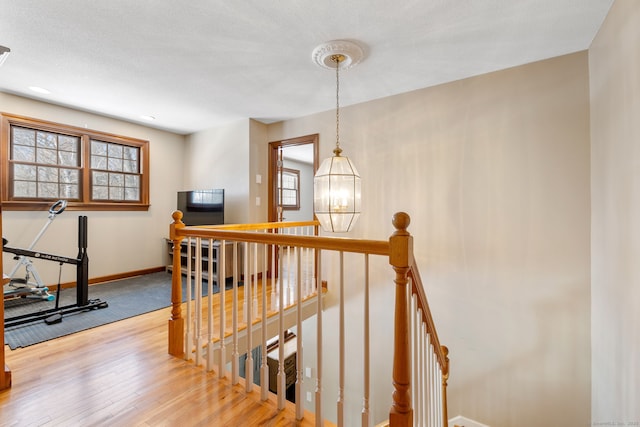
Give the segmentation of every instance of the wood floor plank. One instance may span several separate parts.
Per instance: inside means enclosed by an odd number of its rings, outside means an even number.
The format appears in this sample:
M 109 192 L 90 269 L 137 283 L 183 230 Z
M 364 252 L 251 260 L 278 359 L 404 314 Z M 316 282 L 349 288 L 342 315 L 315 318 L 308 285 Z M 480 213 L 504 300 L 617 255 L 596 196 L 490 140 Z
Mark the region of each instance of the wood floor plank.
M 167 355 L 167 321 L 171 313 L 168 308 L 13 351 L 6 347 L 7 363 L 13 372 L 13 387 L 0 393 L 0 426 L 181 426 L 314 426 L 312 415 L 307 414 L 301 422 L 296 421 L 292 404 L 278 412 L 274 397 L 261 403 L 259 391 L 245 392 L 243 383 L 233 386 L 228 379 L 217 379 L 217 372 L 207 372 L 189 362 Z

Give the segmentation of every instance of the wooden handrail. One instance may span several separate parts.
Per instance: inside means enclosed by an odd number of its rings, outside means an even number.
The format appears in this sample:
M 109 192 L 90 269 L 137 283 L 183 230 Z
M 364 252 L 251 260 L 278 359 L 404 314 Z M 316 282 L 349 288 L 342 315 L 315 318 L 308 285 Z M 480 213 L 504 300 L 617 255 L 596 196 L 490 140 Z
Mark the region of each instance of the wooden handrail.
M 426 324 L 427 333 L 431 335 L 431 340 L 434 346 L 434 350 L 438 359 L 438 361 L 443 370 L 443 375 L 448 374 L 448 359 L 445 351 L 446 347 L 441 346 L 440 343 L 435 325 L 432 317 L 416 262 L 414 257 L 412 259 L 408 274 L 412 282 L 412 293 L 417 296 L 418 306 L 421 310 L 422 316 L 422 321 Z
M 316 225 L 316 222 L 286 222 L 282 223 L 270 223 L 223 226 L 192 227 L 184 226 L 174 228 L 174 234 L 170 235 L 171 240 L 175 240 L 175 238 L 198 237 L 221 240 L 279 245 L 285 245 L 317 249 L 381 255 L 390 255 L 390 245 L 388 241 L 319 236 L 306 236 L 270 233 L 259 233 L 244 231 L 245 230 L 273 229 L 301 225 Z M 174 218 L 178 212 L 181 220 L 183 214 L 179 211 L 174 211 Z M 259 225 L 261 227 L 253 227 Z
M 222 230 L 235 230 L 239 231 L 246 230 L 258 230 L 273 229 L 297 227 L 301 227 L 312 226 L 316 227 L 320 225 L 319 221 L 291 221 L 289 222 L 270 222 L 262 223 L 240 224 L 230 224 L 208 225 L 197 226 L 194 228 L 200 228 Z

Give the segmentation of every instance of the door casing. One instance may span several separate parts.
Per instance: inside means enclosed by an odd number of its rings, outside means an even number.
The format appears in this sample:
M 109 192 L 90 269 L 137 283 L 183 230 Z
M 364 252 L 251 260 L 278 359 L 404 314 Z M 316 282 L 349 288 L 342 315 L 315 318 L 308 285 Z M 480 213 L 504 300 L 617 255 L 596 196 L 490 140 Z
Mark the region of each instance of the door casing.
M 314 134 L 278 141 L 269 142 L 269 162 L 268 185 L 269 194 L 268 195 L 268 222 L 278 222 L 277 197 L 278 152 L 280 148 L 284 148 L 292 146 L 308 144 L 313 144 L 313 168 L 314 174 L 318 168 L 319 134 Z

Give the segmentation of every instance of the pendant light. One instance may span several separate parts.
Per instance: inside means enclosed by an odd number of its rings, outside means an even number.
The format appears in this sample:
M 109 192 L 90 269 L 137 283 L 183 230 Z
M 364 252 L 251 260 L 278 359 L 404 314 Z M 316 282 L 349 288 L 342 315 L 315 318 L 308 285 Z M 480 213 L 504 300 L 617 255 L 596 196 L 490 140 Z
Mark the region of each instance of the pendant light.
M 335 68 L 336 78 L 336 146 L 333 151 L 334 155 L 322 162 L 314 177 L 314 212 L 324 231 L 335 232 L 349 232 L 357 221 L 361 212 L 361 178 L 352 161 L 347 157 L 342 155 L 342 150 L 340 146 L 339 128 L 340 122 L 339 111 L 339 70 L 351 67 L 361 60 L 363 55 L 360 47 L 354 43 L 347 41 L 333 41 L 317 47 L 314 51 L 313 57 L 316 63 L 326 68 Z

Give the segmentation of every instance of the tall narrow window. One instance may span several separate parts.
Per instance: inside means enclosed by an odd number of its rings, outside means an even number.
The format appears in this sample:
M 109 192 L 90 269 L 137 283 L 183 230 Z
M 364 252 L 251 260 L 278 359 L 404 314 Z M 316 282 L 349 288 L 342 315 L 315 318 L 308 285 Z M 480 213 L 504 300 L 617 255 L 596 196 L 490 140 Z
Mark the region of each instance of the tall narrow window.
M 281 173 L 278 176 L 278 197 L 279 205 L 286 210 L 300 210 L 299 178 L 300 176 L 300 171 L 295 169 L 283 168 Z
M 149 204 L 148 195 L 149 182 L 148 141 L 139 140 L 30 118 L 1 114 L 0 130 L 2 178 L 2 207 L 10 210 L 33 209 L 59 199 L 66 199 L 70 208 L 93 210 L 146 210 Z

